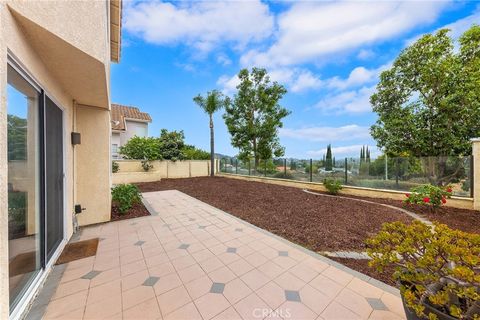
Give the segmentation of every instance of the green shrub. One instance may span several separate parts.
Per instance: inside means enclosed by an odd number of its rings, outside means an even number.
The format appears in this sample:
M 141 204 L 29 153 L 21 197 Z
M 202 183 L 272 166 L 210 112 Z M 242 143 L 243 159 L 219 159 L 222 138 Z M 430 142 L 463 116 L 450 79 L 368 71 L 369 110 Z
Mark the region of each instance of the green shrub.
M 425 184 L 411 189 L 411 193 L 407 193 L 404 202 L 408 204 L 416 204 L 428 206 L 434 210 L 447 202 L 447 198 L 451 198 L 452 190 L 450 186 L 444 187 L 435 186 L 430 184 Z
M 327 193 L 334 195 L 338 194 L 341 189 L 343 188 L 340 182 L 334 179 L 330 178 L 325 178 L 323 182 L 324 185 L 327 190 Z
M 367 253 L 372 259 L 368 264 L 381 272 L 388 266 L 396 267 L 392 278 L 399 283 L 401 292 L 408 308 L 414 312 L 422 319 L 437 319 L 436 315 L 431 312 L 426 306 L 460 319 L 480 319 L 480 295 L 479 291 L 480 275 L 480 235 L 450 229 L 445 225 L 436 223 L 431 227 L 417 220 L 409 226 L 399 222 L 384 224 L 378 234 L 367 240 Z
M 294 178 L 294 176 L 289 172 L 279 172 L 275 173 L 273 177 L 275 178 L 284 179 L 288 179 L 293 180 Z
M 119 170 L 119 166 L 118 162 L 114 161 L 112 161 L 112 173 L 117 173 Z
M 154 167 L 153 166 L 150 162 L 151 161 L 146 160 L 142 160 L 141 163 L 141 165 L 144 171 L 147 172 Z
M 8 192 L 8 214 L 9 220 L 14 221 L 17 225 L 21 226 L 25 225 L 26 221 L 27 205 L 27 192 Z
M 160 146 L 158 138 L 148 137 L 143 137 L 133 136 L 125 145 L 121 146 L 119 151 L 124 157 L 128 159 L 143 160 L 158 160 L 162 159 L 160 152 Z
M 208 152 L 191 145 L 186 145 L 182 150 L 183 156 L 184 154 L 184 159 L 191 160 L 210 160 L 210 152 Z
M 121 214 L 125 214 L 128 210 L 132 208 L 133 205 L 141 201 L 141 195 L 139 190 L 137 186 L 130 184 L 121 184 L 112 188 L 112 200 L 115 205 L 117 205 Z

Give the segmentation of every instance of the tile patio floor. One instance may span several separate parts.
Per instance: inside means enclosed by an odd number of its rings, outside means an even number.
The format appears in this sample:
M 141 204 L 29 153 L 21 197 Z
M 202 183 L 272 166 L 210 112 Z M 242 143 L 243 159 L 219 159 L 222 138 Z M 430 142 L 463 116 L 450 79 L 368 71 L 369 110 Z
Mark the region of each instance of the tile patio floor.
M 156 215 L 83 228 L 79 240 L 97 237 L 101 239 L 96 256 L 75 261 L 55 268 L 37 300 L 40 301 L 31 313 L 30 318 L 38 317 L 43 303 L 44 319 L 262 319 L 405 319 L 400 299 L 394 290 L 373 280 L 268 233 L 178 191 L 144 193 L 144 200 L 149 208 Z

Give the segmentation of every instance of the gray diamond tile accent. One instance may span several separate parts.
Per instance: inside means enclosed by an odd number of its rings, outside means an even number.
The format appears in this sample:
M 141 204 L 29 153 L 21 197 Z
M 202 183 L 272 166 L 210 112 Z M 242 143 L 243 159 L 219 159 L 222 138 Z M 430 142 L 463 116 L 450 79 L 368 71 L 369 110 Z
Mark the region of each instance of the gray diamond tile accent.
M 287 257 L 288 255 L 288 251 L 280 251 L 278 252 L 280 257 L 281 256 Z
M 187 244 L 182 244 L 177 248 L 180 249 L 186 249 L 191 245 Z
M 244 230 L 241 228 L 236 228 L 235 231 L 237 232 L 241 232 Z
M 103 271 L 99 271 L 93 270 L 89 272 L 81 277 L 83 279 L 90 279 L 90 280 L 92 279 L 101 273 Z
M 226 251 L 228 253 L 236 253 L 237 249 L 238 248 L 228 247 Z
M 386 311 L 389 310 L 387 306 L 381 300 L 377 298 L 366 298 L 367 301 L 374 310 L 382 310 Z
M 300 296 L 298 291 L 286 290 L 285 291 L 285 297 L 287 301 L 290 301 L 301 302 Z
M 145 286 L 154 286 L 160 278 L 159 277 L 151 276 L 146 279 L 142 285 Z
M 191 218 L 190 217 L 189 221 L 195 221 L 197 219 Z
M 200 226 L 197 228 L 201 229 L 205 229 L 207 227 L 205 226 Z
M 144 241 L 140 241 L 142 240 L 138 241 L 135 243 L 133 244 L 137 246 L 141 246 L 146 242 Z
M 225 284 L 223 283 L 213 283 L 211 289 L 210 288 L 210 293 L 215 293 L 222 294 L 224 290 Z

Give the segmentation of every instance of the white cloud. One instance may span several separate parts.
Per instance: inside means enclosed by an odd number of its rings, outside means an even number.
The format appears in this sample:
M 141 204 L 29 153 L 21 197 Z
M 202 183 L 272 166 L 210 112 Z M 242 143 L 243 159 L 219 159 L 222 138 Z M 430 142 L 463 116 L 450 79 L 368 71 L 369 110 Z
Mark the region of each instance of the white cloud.
M 342 146 L 338 147 L 332 146 L 332 152 L 333 156 L 349 156 L 358 157 L 360 152 L 361 148 L 368 145 L 366 145 L 354 144 L 356 145 L 352 145 Z M 326 154 L 327 148 L 322 148 L 324 149 L 307 151 L 307 154 L 311 156 L 321 156 L 325 154 Z M 375 146 L 368 146 L 368 147 L 371 152 L 371 157 L 373 158 L 377 156 L 381 153 Z
M 322 86 L 322 82 L 320 78 L 314 74 L 309 70 L 301 68 L 275 68 L 268 71 L 268 74 L 271 80 L 283 85 L 287 86 L 288 90 L 296 93 L 319 88 Z M 230 76 L 224 75 L 217 80 L 217 84 L 222 88 L 221 90 L 226 94 L 230 94 L 234 93 L 239 82 L 237 75 Z
M 367 87 L 365 86 L 358 89 L 346 91 L 342 91 L 338 93 L 328 95 L 317 103 L 314 107 L 319 109 L 325 113 L 359 113 L 371 111 L 371 106 L 369 101 L 370 97 L 375 91 L 375 85 Z
M 479 24 L 480 20 L 480 5 L 472 15 L 465 17 L 454 22 L 441 27 L 433 32 L 434 33 L 440 29 L 447 28 L 451 30 L 449 34 L 453 39 L 457 39 L 467 30 L 474 24 Z M 405 43 L 406 46 L 412 45 L 416 41 L 420 39 L 424 34 L 422 33 L 406 40 Z
M 352 70 L 347 78 L 343 79 L 338 77 L 333 77 L 326 80 L 328 88 L 344 89 L 378 81 L 379 74 L 390 66 L 390 64 L 386 64 L 374 69 L 368 69 L 362 66 L 357 67 Z
M 310 127 L 297 129 L 287 128 L 283 128 L 279 129 L 279 135 L 284 138 L 288 138 L 312 141 L 321 142 L 330 142 L 345 141 L 357 139 L 359 140 L 366 139 L 371 139 L 369 131 L 369 127 L 365 127 L 354 124 L 337 127 Z
M 231 76 L 223 75 L 216 81 L 217 85 L 221 87 L 221 90 L 224 94 L 229 95 L 233 94 L 236 90 L 237 85 L 241 82 L 240 81 L 237 75 Z
M 369 2 L 345 1 L 343 2 L 298 2 L 293 4 L 290 9 L 278 18 L 278 29 L 276 41 L 265 51 L 251 50 L 242 56 L 241 63 L 245 66 L 279 66 L 293 65 L 308 62 L 318 62 L 319 58 L 357 48 L 363 45 L 370 44 L 397 36 L 418 26 L 434 22 L 442 10 L 447 6 L 449 2 L 431 1 L 418 2 L 414 1 L 399 2 L 389 1 L 373 1 Z
M 222 65 L 225 66 L 231 65 L 232 63 L 231 59 L 225 54 L 219 54 L 217 57 L 217 62 Z
M 375 52 L 371 51 L 373 50 L 366 49 L 362 49 L 358 52 L 357 57 L 358 59 L 363 60 L 367 60 L 373 58 L 375 56 Z
M 250 42 L 261 41 L 272 34 L 274 23 L 274 16 L 270 13 L 268 5 L 263 3 L 259 0 L 251 1 L 230 1 L 226 2 L 212 1 L 186 2 L 177 2 L 173 3 L 160 1 L 150 2 L 129 3 L 125 7 L 125 19 L 124 28 L 129 32 L 142 38 L 147 42 L 164 45 L 183 43 L 190 45 L 202 52 L 209 52 L 222 41 L 232 42 L 239 47 L 244 46 Z

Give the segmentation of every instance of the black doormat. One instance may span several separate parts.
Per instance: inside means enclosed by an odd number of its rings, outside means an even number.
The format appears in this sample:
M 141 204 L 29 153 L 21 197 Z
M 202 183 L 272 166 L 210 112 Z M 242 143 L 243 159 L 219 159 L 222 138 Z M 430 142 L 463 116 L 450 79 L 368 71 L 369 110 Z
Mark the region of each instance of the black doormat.
M 95 238 L 87 240 L 80 241 L 67 244 L 64 249 L 62 253 L 55 264 L 58 265 L 85 258 L 96 255 L 99 239 L 100 238 Z

